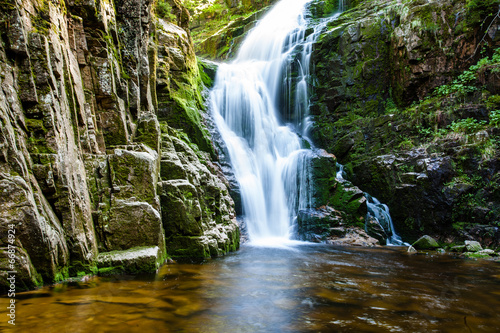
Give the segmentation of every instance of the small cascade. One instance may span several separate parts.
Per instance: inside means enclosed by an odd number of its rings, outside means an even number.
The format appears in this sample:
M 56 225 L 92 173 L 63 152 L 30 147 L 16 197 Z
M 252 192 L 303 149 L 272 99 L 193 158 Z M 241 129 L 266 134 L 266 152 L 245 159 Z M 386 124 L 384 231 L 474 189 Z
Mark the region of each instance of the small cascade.
M 366 220 L 373 219 L 376 221 L 389 237 L 386 240 L 386 245 L 399 246 L 409 246 L 409 244 L 402 241 L 401 237 L 397 234 L 393 225 L 392 219 L 390 215 L 388 206 L 386 204 L 382 204 L 378 199 L 373 197 L 369 193 L 364 192 L 367 202 L 367 215 Z M 344 170 L 344 165 L 337 163 L 337 169 L 336 178 L 340 180 L 345 180 L 346 174 Z
M 338 163 L 336 163 L 337 170 L 336 177 L 337 179 L 344 180 L 346 176 L 346 174 L 344 170 L 344 166 L 342 164 Z
M 386 241 L 386 245 L 399 246 L 407 246 L 411 245 L 402 240 L 400 236 L 396 233 L 391 216 L 390 217 L 389 209 L 387 205 L 382 203 L 377 199 L 365 192 L 365 196 L 367 200 L 367 219 L 371 217 L 375 219 L 378 223 L 389 236 Z

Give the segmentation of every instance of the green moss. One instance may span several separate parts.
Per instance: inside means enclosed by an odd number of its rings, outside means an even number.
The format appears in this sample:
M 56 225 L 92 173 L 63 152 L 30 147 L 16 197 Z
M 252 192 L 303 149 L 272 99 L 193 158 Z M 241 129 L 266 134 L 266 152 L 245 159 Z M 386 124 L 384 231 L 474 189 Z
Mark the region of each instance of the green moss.
M 58 270 L 54 277 L 54 281 L 52 282 L 60 282 L 68 279 L 70 276 L 68 267 L 62 267 L 62 268 Z
M 97 265 L 94 263 L 84 263 L 80 261 L 72 261 L 69 267 L 64 269 L 64 274 L 60 277 L 63 277 L 60 281 L 68 279 L 70 277 L 79 277 L 83 275 L 96 275 L 97 273 Z
M 123 266 L 117 266 L 115 267 L 107 267 L 99 268 L 98 271 L 98 276 L 120 275 L 125 273 L 125 270 Z
M 203 243 L 199 237 L 193 236 L 173 236 L 167 239 L 167 248 L 170 255 L 174 258 L 180 257 L 197 258 L 209 258 L 212 256 L 209 248 L 207 244 Z
M 469 252 L 467 252 L 463 254 L 465 257 L 472 259 L 476 259 L 489 258 L 491 257 L 487 254 L 475 253 Z

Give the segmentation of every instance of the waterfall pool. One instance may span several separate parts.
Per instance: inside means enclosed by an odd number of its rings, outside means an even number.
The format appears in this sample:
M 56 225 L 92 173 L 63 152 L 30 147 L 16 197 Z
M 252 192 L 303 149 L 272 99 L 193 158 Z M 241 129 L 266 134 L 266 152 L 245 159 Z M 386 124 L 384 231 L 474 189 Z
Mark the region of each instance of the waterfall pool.
M 16 332 L 254 332 L 495 332 L 500 326 L 500 263 L 488 261 L 460 259 L 440 254 L 408 254 L 402 247 L 356 248 L 304 243 L 276 248 L 267 248 L 245 245 L 237 252 L 224 257 L 196 263 L 180 263 L 166 264 L 154 275 L 101 277 L 94 277 L 82 282 L 67 282 L 16 295 Z M 11 332 L 5 317 L 0 323 L 0 331 Z M 2 304 L 7 304 L 8 298 L 2 298 Z

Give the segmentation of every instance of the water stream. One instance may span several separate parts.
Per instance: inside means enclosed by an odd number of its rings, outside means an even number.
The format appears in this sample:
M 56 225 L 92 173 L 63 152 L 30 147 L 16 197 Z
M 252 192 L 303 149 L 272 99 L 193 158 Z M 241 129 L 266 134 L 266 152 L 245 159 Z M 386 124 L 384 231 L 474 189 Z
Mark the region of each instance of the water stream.
M 16 327 L 10 327 L 3 311 L 0 332 L 138 332 L 142 333 L 157 332 L 359 332 L 497 332 L 500 325 L 500 263 L 459 259 L 446 255 L 410 255 L 402 247 L 364 248 L 334 247 L 322 244 L 304 244 L 286 249 L 243 246 L 240 251 L 222 258 L 207 260 L 201 263 L 180 263 L 163 265 L 156 275 L 101 277 L 95 277 L 82 282 L 70 282 L 45 287 L 35 291 L 16 294 Z M 0 298 L 0 304 L 5 309 L 9 298 Z
M 307 35 L 308 23 L 304 16 L 306 4 L 311 0 L 282 0 L 268 13 L 250 33 L 243 43 L 235 60 L 229 64 L 220 64 L 210 98 L 216 124 L 226 145 L 240 189 L 244 216 L 251 241 L 269 244 L 275 244 L 288 240 L 291 235 L 291 224 L 299 210 L 311 207 L 311 184 L 307 160 L 312 154 L 307 138 L 309 101 L 307 87 L 309 76 L 309 62 L 313 44 L 327 21 L 316 25 L 313 32 Z

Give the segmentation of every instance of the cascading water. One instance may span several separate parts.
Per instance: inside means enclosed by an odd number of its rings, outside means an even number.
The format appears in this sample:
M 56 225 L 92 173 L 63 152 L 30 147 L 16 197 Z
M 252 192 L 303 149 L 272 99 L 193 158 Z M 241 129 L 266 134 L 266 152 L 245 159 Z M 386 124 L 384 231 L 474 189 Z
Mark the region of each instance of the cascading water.
M 304 16 L 305 6 L 311 0 L 282 0 L 266 15 L 250 33 L 243 43 L 236 58 L 232 63 L 219 66 L 210 98 L 215 121 L 228 150 L 235 176 L 239 183 L 244 215 L 251 241 L 273 240 L 288 240 L 291 235 L 291 224 L 299 210 L 311 207 L 311 185 L 307 161 L 313 152 L 303 147 L 306 140 L 308 103 L 307 80 L 309 76 L 309 61 L 313 43 L 326 23 L 317 25 L 313 33 L 306 37 L 307 22 Z
M 371 196 L 367 193 L 364 194 L 367 200 L 367 205 L 368 211 L 367 215 L 376 219 L 379 224 L 386 232 L 389 236 L 386 241 L 386 245 L 399 246 L 408 246 L 411 245 L 403 241 L 401 238 L 396 232 L 390 215 L 388 206 L 382 203 L 377 199 Z
M 389 236 L 386 240 L 386 245 L 399 246 L 408 246 L 411 245 L 403 241 L 401 238 L 396 232 L 390 214 L 389 209 L 387 205 L 382 203 L 376 198 L 365 192 L 364 194 L 367 201 L 367 215 L 366 219 L 373 218 L 380 226 L 385 232 Z M 345 180 L 345 175 L 344 166 L 338 163 L 337 164 L 337 169 L 336 178 L 340 180 Z

